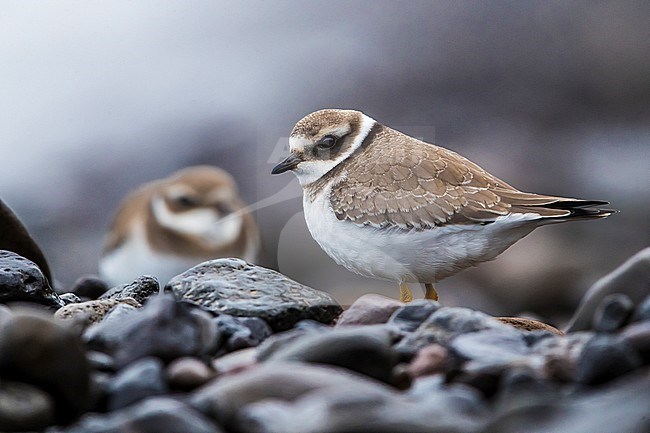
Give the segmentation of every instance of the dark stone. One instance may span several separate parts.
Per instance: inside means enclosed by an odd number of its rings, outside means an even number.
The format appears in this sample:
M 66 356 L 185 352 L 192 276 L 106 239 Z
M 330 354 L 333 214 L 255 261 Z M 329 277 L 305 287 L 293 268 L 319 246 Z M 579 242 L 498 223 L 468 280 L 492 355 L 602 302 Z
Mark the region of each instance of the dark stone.
M 650 321 L 645 321 L 641 322 L 635 322 L 629 325 L 620 332 L 619 337 L 627 343 L 641 355 L 646 365 L 650 360 Z
M 18 255 L 26 258 L 36 264 L 50 283 L 53 284 L 53 278 L 49 267 L 46 258 L 37 244 L 19 219 L 11 209 L 0 198 L 0 232 L 3 236 L 0 236 L 0 250 L 12 251 Z
M 624 326 L 631 314 L 634 308 L 632 301 L 627 295 L 618 293 L 605 296 L 594 312 L 592 328 L 598 332 L 613 332 Z
M 417 330 L 409 334 L 397 344 L 397 350 L 407 357 L 411 357 L 420 349 L 434 343 L 448 346 L 449 342 L 455 337 L 459 335 L 487 329 L 503 330 L 503 332 L 512 332 L 512 328 L 500 322 L 494 318 L 484 313 L 465 308 L 453 307 L 441 307 L 432 314 L 419 326 Z
M 150 296 L 155 295 L 160 293 L 160 286 L 158 281 L 155 277 L 149 276 L 141 276 L 134 280 L 133 282 L 115 287 L 102 294 L 98 299 L 108 299 L 121 300 L 130 298 L 134 299 L 141 304 L 144 304 Z
M 450 348 L 457 356 L 481 365 L 486 365 L 498 367 L 506 367 L 511 363 L 523 361 L 531 352 L 522 334 L 513 330 L 489 329 L 486 330 L 460 335 L 453 339 L 450 344 Z
M 585 345 L 578 361 L 576 378 L 577 382 L 585 384 L 597 384 L 605 382 L 631 371 L 640 366 L 642 362 L 638 354 L 623 340 L 619 338 L 604 335 L 594 337 Z
M 72 293 L 64 293 L 59 295 L 59 297 L 64 303 L 66 305 L 77 303 L 81 303 L 81 299 L 76 294 Z
M 45 392 L 31 385 L 18 382 L 0 381 L 0 431 L 6 432 L 13 431 L 41 430 L 49 425 L 54 423 L 54 403 L 51 396 Z
M 338 327 L 342 326 L 361 325 L 382 324 L 387 322 L 395 310 L 404 305 L 403 303 L 391 298 L 374 294 L 366 294 L 357 299 L 346 311 L 344 311 L 338 319 L 336 325 Z
M 394 370 L 399 360 L 399 354 L 391 347 L 395 336 L 390 330 L 384 327 L 361 327 L 355 328 L 338 329 L 321 333 L 308 333 L 297 338 L 281 347 L 267 358 L 265 362 L 278 363 L 284 363 L 289 361 L 326 364 L 343 367 L 389 384 L 397 384 Z
M 204 415 L 181 402 L 167 397 L 152 397 L 122 409 L 106 414 L 98 414 L 86 415 L 76 423 L 62 430 L 56 430 L 51 433 L 178 433 L 182 432 L 201 433 L 222 433 L 223 431 Z
M 8 377 L 14 380 L 32 384 L 51 394 L 54 398 L 57 421 L 62 422 L 70 421 L 87 407 L 89 394 L 89 367 L 82 344 L 74 333 L 49 316 L 28 310 L 18 310 L 0 325 L 0 377 Z
M 396 326 L 401 330 L 407 332 L 413 332 L 432 314 L 442 307 L 437 301 L 423 300 L 416 300 L 396 310 L 389 319 L 388 323 Z
M 271 328 L 263 319 L 256 317 L 238 317 L 222 314 L 213 319 L 220 333 L 223 342 L 221 345 L 220 352 L 224 353 L 245 348 L 257 346 L 268 337 L 272 334 Z
M 590 332 L 578 332 L 568 334 L 562 337 L 557 337 L 545 338 L 537 341 L 531 348 L 533 354 L 541 356 L 543 360 L 543 367 L 547 376 L 558 381 L 574 381 L 577 373 L 577 364 L 584 347 L 595 335 Z
M 650 321 L 650 294 L 636 307 L 630 321 L 632 322 L 645 321 Z
M 342 311 L 340 305 L 328 294 L 300 284 L 275 271 L 247 263 L 239 259 L 217 259 L 200 264 L 173 278 L 165 288 L 171 290 L 179 298 L 194 302 L 218 313 L 224 313 L 236 316 L 254 316 L 262 318 L 276 331 L 289 329 L 297 322 L 304 319 L 311 319 L 330 324 Z
M 21 302 L 31 302 L 55 308 L 63 307 L 64 303 L 50 286 L 49 282 L 40 269 L 35 263 L 13 252 L 0 250 L 0 303 Z
M 238 418 L 242 410 L 252 403 L 269 399 L 292 401 L 311 392 L 321 392 L 327 389 L 336 389 L 342 392 L 353 389 L 357 393 L 371 393 L 378 389 L 391 394 L 394 389 L 374 380 L 352 373 L 347 370 L 329 366 L 299 363 L 269 363 L 240 373 L 217 378 L 194 392 L 190 398 L 190 404 L 216 421 L 230 431 L 241 431 Z
M 110 354 L 115 360 L 116 366 L 120 368 L 137 359 L 149 356 L 155 356 L 167 362 L 182 356 L 193 356 L 202 357 L 213 353 L 219 340 L 219 333 L 209 314 L 189 303 L 177 301 L 170 295 L 152 297 L 137 314 L 129 313 L 117 317 L 113 320 L 111 315 L 104 321 L 89 328 L 84 335 L 90 348 Z
M 93 300 L 98 298 L 109 289 L 108 285 L 103 280 L 98 277 L 93 275 L 84 276 L 77 279 L 70 290 L 72 292 L 83 298 L 87 298 Z
M 163 364 L 158 358 L 148 357 L 137 360 L 120 371 L 113 379 L 110 383 L 107 389 L 108 397 L 108 410 L 112 411 L 129 405 L 145 398 L 163 394 L 169 390 L 163 372 Z
M 635 304 L 639 304 L 649 295 L 650 285 L 650 246 L 640 251 L 612 272 L 598 280 L 587 292 L 583 297 L 576 312 L 572 318 L 565 332 L 572 332 L 589 329 L 592 324 L 595 311 L 606 296 L 616 293 L 624 294 Z

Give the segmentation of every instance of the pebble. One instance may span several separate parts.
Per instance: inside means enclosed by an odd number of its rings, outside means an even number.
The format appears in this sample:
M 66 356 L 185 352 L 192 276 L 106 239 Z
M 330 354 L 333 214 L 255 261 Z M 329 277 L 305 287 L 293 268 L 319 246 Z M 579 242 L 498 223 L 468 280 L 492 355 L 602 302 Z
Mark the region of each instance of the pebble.
M 256 317 L 237 317 L 224 314 L 222 314 L 213 319 L 220 334 L 222 339 L 220 350 L 221 354 L 250 347 L 254 347 L 258 345 L 273 333 L 268 324 L 263 319 Z
M 0 377 L 9 377 L 13 380 L 33 384 L 49 392 L 54 399 L 56 420 L 60 422 L 69 421 L 87 408 L 89 393 L 89 367 L 81 341 L 73 332 L 45 313 L 28 309 L 17 309 L 0 327 Z
M 217 259 L 200 264 L 175 277 L 167 284 L 166 289 L 171 290 L 180 299 L 189 300 L 217 313 L 224 313 L 236 316 L 253 316 L 263 318 L 275 332 L 288 329 L 302 319 L 311 319 L 330 324 L 342 311 L 341 306 L 328 294 L 300 284 L 275 271 L 248 263 L 240 259 Z
M 23 302 L 29 302 L 39 304 L 53 308 L 63 307 L 64 303 L 50 286 L 49 282 L 39 267 L 33 262 L 11 251 L 0 250 L 0 303 Z
M 339 316 L 336 325 L 337 327 L 348 326 L 363 325 L 382 324 L 387 322 L 395 310 L 403 306 L 405 304 L 398 301 L 384 296 L 373 294 L 366 294 L 357 299 L 350 307 Z
M 558 329 L 546 323 L 536 320 L 528 318 L 520 317 L 496 317 L 497 320 L 507 325 L 509 325 L 521 331 L 527 332 L 544 331 L 559 335 L 564 335 L 564 333 Z
M 592 338 L 584 347 L 578 361 L 576 375 L 576 381 L 583 384 L 599 384 L 610 380 L 633 370 L 641 365 L 642 361 L 636 351 L 622 339 L 604 335 Z
M 150 296 L 159 294 L 160 290 L 160 286 L 158 281 L 155 277 L 149 276 L 141 276 L 134 280 L 133 282 L 115 287 L 100 295 L 98 299 L 112 299 L 116 300 L 133 299 L 139 303 L 144 304 Z
M 166 369 L 166 376 L 168 380 L 170 388 L 186 391 L 194 389 L 202 385 L 207 382 L 215 376 L 215 372 L 202 361 L 193 357 L 182 357 L 174 360 Z
M 149 356 L 155 356 L 166 362 L 182 356 L 205 356 L 215 352 L 220 333 L 209 314 L 188 303 L 177 301 L 170 295 L 152 297 L 137 314 L 127 313 L 115 320 L 106 320 L 88 329 L 84 335 L 89 348 L 107 353 L 113 357 L 118 369 L 138 359 Z
M 48 431 L 48 433 L 179 433 L 223 433 L 223 430 L 216 425 L 204 415 L 178 400 L 167 397 L 152 397 L 122 409 L 106 414 L 92 414 L 84 416 L 75 424 L 60 430 L 59 429 Z
M 462 358 L 484 366 L 505 367 L 512 363 L 524 361 L 531 351 L 528 346 L 522 334 L 513 330 L 493 329 L 463 334 L 456 337 L 451 341 L 450 346 L 451 350 L 458 356 Z
M 238 373 L 257 365 L 257 352 L 256 348 L 248 348 L 229 353 L 212 360 L 212 367 L 220 374 L 229 374 Z
M 54 403 L 52 397 L 44 391 L 34 386 L 25 383 L 6 381 L 0 381 L 0 431 L 6 432 L 13 431 L 29 431 L 41 430 L 55 422 L 54 411 Z
M 593 316 L 592 329 L 598 332 L 613 332 L 619 329 L 625 325 L 634 310 L 634 305 L 632 301 L 627 295 L 619 293 L 614 293 L 604 297 L 596 309 Z
M 650 321 L 650 295 L 648 295 L 636 308 L 631 318 L 630 322 L 646 321 Z
M 70 290 L 71 292 L 76 294 L 82 298 L 86 298 L 89 300 L 94 300 L 98 298 L 109 289 L 108 285 L 101 279 L 97 276 L 93 275 L 86 275 L 77 279 Z
M 401 373 L 397 378 L 395 368 L 399 360 L 399 355 L 393 348 L 394 333 L 387 327 L 368 326 L 364 327 L 343 328 L 321 333 L 310 333 L 303 335 L 284 345 L 265 359 L 266 363 L 302 362 L 332 365 L 345 368 L 389 384 L 399 384 L 404 379 Z
M 448 349 L 438 344 L 432 344 L 419 350 L 412 361 L 409 366 L 409 372 L 413 377 L 417 377 L 443 373 L 448 365 L 449 353 Z
M 388 322 L 405 332 L 413 332 L 432 314 L 442 307 L 437 301 L 423 300 L 416 300 L 399 308 L 393 313 Z
M 645 321 L 641 322 L 635 322 L 627 326 L 619 333 L 619 337 L 628 344 L 640 354 L 647 365 L 650 361 L 650 321 Z
M 152 357 L 146 357 L 136 361 L 119 371 L 109 383 L 107 388 L 108 400 L 108 410 L 112 411 L 129 405 L 145 398 L 166 393 L 168 390 L 167 382 L 163 372 L 163 364 L 160 359 Z
M 66 305 L 77 303 L 80 303 L 81 301 L 80 297 L 74 293 L 69 292 L 71 293 L 67 293 L 59 294 L 59 297 L 64 303 Z
M 122 303 L 129 305 L 136 308 L 141 307 L 138 302 L 130 298 L 119 300 L 112 299 L 94 300 L 69 304 L 57 310 L 54 316 L 57 319 L 66 322 L 80 333 L 92 324 L 101 322 L 105 315 L 118 305 Z

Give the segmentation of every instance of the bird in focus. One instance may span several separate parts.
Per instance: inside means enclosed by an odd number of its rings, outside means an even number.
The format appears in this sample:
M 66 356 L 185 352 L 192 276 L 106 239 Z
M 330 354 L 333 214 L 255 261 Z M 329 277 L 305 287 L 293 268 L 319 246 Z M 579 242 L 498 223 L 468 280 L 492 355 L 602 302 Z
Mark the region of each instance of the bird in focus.
M 413 299 L 408 283 L 422 283 L 425 287 L 425 299 L 439 299 L 433 284 L 464 269 L 493 259 L 517 241 L 542 225 L 570 221 L 605 218 L 615 211 L 598 207 L 608 202 L 534 194 L 520 191 L 455 152 L 411 137 L 381 124 L 359 111 L 335 109 L 315 111 L 301 119 L 292 130 L 289 140 L 290 155 L 272 169 L 272 175 L 292 170 L 302 187 L 305 219 L 311 235 L 325 252 L 337 263 L 358 274 L 400 283 L 400 301 L 407 302 Z
M 99 266 L 100 277 L 111 285 L 127 283 L 142 275 L 153 275 L 163 284 L 194 265 L 210 259 L 226 257 L 238 257 L 250 262 L 256 262 L 260 249 L 260 243 L 257 225 L 241 199 L 234 178 L 224 170 L 209 166 L 196 166 L 183 169 L 166 178 L 147 183 L 131 193 L 122 201 L 107 234 Z

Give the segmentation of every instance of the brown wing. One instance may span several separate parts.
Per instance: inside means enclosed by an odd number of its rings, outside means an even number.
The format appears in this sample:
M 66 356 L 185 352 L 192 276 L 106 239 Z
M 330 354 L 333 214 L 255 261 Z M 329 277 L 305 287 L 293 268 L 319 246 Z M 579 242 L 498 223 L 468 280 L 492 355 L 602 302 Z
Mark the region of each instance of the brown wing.
M 372 143 L 347 160 L 341 179 L 332 189 L 331 205 L 338 219 L 351 221 L 360 225 L 371 225 L 377 227 L 396 226 L 407 229 L 425 229 L 450 223 L 461 224 L 490 223 L 498 217 L 512 212 L 521 213 L 529 212 L 538 213 L 541 217 L 558 218 L 571 216 L 575 212 L 574 208 L 602 203 L 557 197 L 545 196 L 521 192 L 454 152 L 416 140 L 389 128 L 380 125 L 375 131 Z M 583 218 L 590 212 L 581 212 Z

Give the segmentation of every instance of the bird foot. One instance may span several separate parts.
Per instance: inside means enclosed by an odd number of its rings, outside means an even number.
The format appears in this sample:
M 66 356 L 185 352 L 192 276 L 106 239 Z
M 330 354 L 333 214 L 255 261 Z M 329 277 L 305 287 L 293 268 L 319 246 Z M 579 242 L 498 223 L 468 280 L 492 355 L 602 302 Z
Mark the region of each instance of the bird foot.
M 412 293 L 410 289 L 406 283 L 400 283 L 400 302 L 408 303 L 412 301 L 413 297 Z

